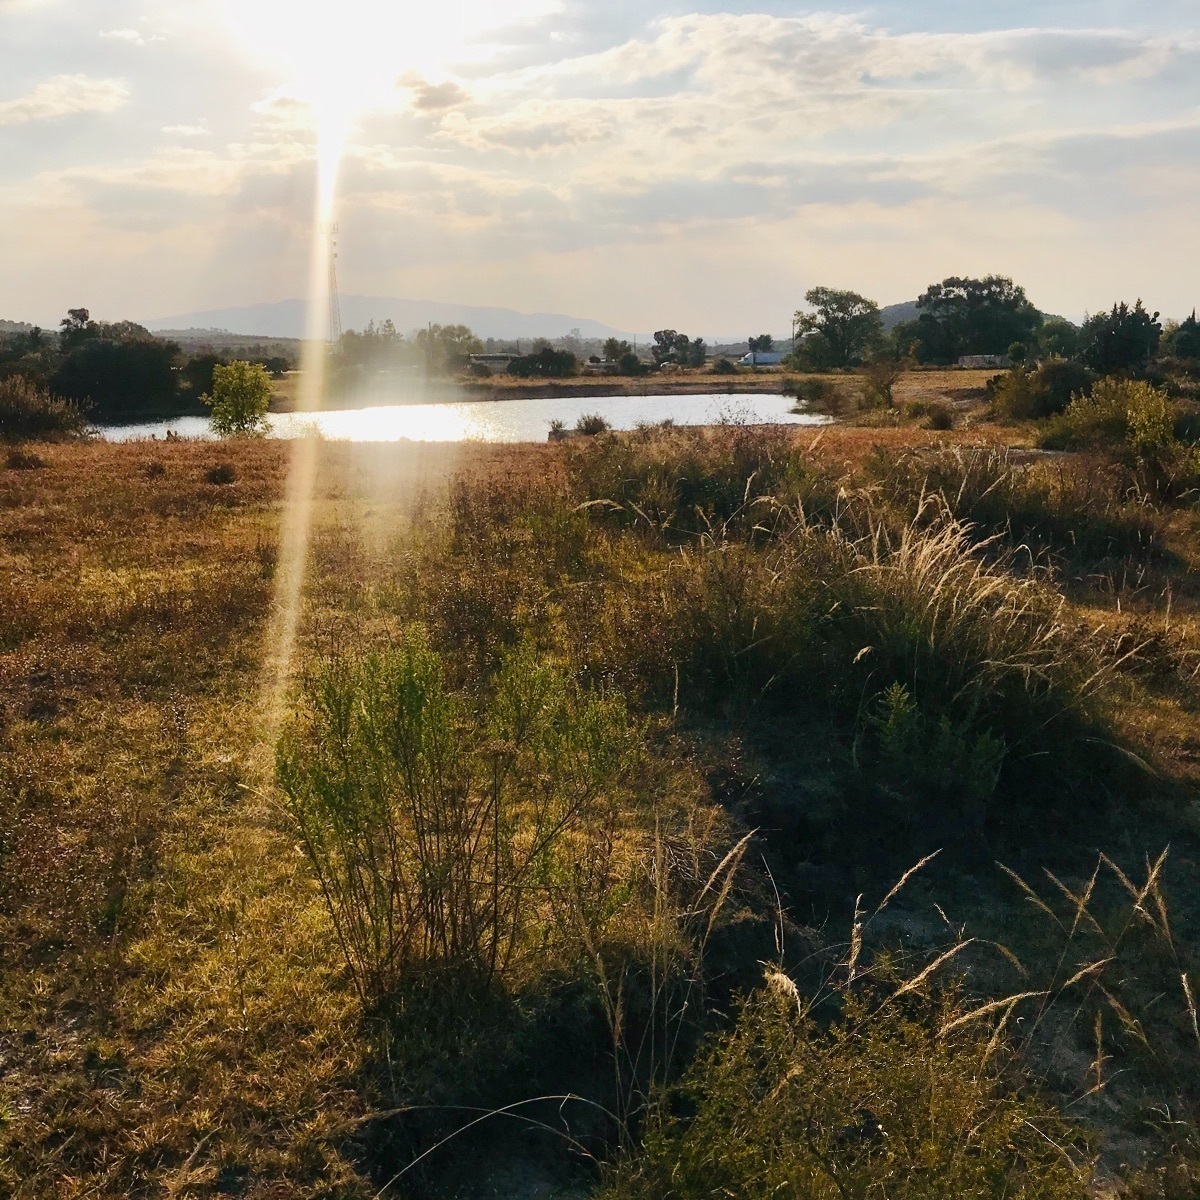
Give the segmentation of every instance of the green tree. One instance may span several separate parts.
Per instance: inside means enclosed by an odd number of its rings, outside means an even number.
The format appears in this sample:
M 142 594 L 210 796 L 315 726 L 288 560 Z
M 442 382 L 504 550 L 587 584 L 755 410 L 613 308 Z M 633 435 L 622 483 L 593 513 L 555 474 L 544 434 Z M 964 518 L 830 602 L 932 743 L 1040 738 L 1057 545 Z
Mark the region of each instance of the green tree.
M 773 336 L 769 334 L 763 334 L 756 337 L 750 337 L 748 345 L 750 353 L 771 353 L 775 348 L 775 344 Z
M 981 279 L 951 277 L 929 287 L 917 301 L 918 309 L 940 326 L 944 336 L 943 361 L 953 361 L 963 354 L 1004 354 L 1013 342 L 1034 343 L 1043 321 L 1041 313 L 1030 303 L 1023 289 L 1007 277 L 991 275 Z
M 632 353 L 632 347 L 628 341 L 619 339 L 615 337 L 610 337 L 604 342 L 603 349 L 604 361 L 612 363 L 618 363 L 628 354 Z
M 1085 321 L 1081 335 L 1083 359 L 1088 366 L 1103 375 L 1121 372 L 1139 372 L 1145 369 L 1157 352 L 1162 332 L 1158 313 L 1149 313 L 1139 299 L 1132 309 L 1126 303 L 1114 304 L 1111 312 L 1096 314 Z
M 51 392 L 81 404 L 89 404 L 93 416 L 101 421 L 172 411 L 178 409 L 180 375 L 176 368 L 180 351 L 175 343 L 149 337 L 143 340 L 114 341 L 97 334 L 84 335 L 57 364 L 49 381 Z
M 435 324 L 417 332 L 416 342 L 424 356 L 427 368 L 433 374 L 465 369 L 471 356 L 483 352 L 483 344 L 468 326 L 460 325 L 444 326 Z
M 226 365 L 216 365 L 213 369 L 212 395 L 203 395 L 200 400 L 212 409 L 210 419 L 213 430 L 222 437 L 237 436 L 261 436 L 267 429 L 267 414 L 272 391 L 270 377 L 262 365 L 236 360 Z
M 87 339 L 99 337 L 99 325 L 90 319 L 90 311 L 86 308 L 68 309 L 68 314 L 60 323 L 59 341 L 61 348 L 68 351 Z
M 852 291 L 816 287 L 806 292 L 805 299 L 815 312 L 796 312 L 797 329 L 801 335 L 821 335 L 828 347 L 829 365 L 833 367 L 847 366 L 859 361 L 870 346 L 882 335 L 882 324 L 878 304 Z
M 1080 345 L 1080 328 L 1064 318 L 1052 317 L 1044 321 L 1038 339 L 1039 350 L 1042 356 L 1066 359 L 1074 358 L 1078 354 Z
M 1163 340 L 1162 347 L 1163 352 L 1172 357 L 1183 359 L 1200 359 L 1200 327 L 1195 310 L 1185 321 L 1173 328 Z

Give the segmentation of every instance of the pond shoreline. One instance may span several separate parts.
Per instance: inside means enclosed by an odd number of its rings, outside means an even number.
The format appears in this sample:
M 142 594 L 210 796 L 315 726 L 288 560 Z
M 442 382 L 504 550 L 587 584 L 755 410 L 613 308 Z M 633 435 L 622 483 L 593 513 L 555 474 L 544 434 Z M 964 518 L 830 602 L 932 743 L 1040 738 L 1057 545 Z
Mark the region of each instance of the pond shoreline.
M 542 380 L 502 382 L 446 380 L 421 381 L 386 379 L 387 404 L 501 403 L 511 400 L 656 396 L 790 394 L 790 377 L 777 372 L 764 372 L 741 377 L 652 375 L 629 377 L 606 376 L 587 381 Z M 380 391 L 360 389 L 353 392 L 331 395 L 322 411 L 362 410 L 381 406 Z M 284 413 L 296 412 L 294 387 L 273 395 L 270 411 Z
M 266 435 L 273 438 L 302 437 L 313 431 L 326 438 L 359 442 L 379 441 L 536 443 L 579 427 L 587 418 L 599 414 L 605 427 L 624 432 L 648 425 L 709 426 L 725 423 L 761 425 L 825 425 L 830 419 L 820 413 L 797 411 L 795 400 L 779 392 L 729 393 L 708 391 L 703 393 L 567 396 L 512 397 L 508 405 L 468 398 L 457 403 L 405 402 L 310 412 L 272 412 Z M 96 431 L 104 440 L 121 441 L 171 436 L 208 439 L 214 437 L 207 418 L 191 417 L 99 427 Z

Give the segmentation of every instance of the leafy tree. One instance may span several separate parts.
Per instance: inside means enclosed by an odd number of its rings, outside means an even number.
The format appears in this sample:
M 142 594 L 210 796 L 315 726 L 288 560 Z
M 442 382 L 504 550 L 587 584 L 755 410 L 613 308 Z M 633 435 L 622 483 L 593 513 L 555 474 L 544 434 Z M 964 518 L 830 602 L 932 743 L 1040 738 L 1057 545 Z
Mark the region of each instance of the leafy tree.
M 101 421 L 170 410 L 177 406 L 179 397 L 179 376 L 175 369 L 180 349 L 175 343 L 153 339 L 123 342 L 110 340 L 88 333 L 59 362 L 50 380 L 50 391 L 78 403 L 90 402 L 93 415 Z
M 605 361 L 615 363 L 621 362 L 624 356 L 633 352 L 632 347 L 628 341 L 610 337 L 603 343 L 603 356 Z
M 655 344 L 652 349 L 655 364 L 659 366 L 669 362 L 689 366 L 702 367 L 707 359 L 707 346 L 703 339 L 692 340 L 688 336 L 671 329 L 656 331 L 654 337 Z
M 214 372 L 216 367 L 225 365 L 226 360 L 214 353 L 208 352 L 191 356 L 184 364 L 181 373 L 183 390 L 197 398 L 212 391 L 214 384 Z
M 481 353 L 484 345 L 468 326 L 460 325 L 444 326 L 435 324 L 417 332 L 416 342 L 430 372 L 434 374 L 463 369 L 468 363 L 471 355 Z
M 920 363 L 952 362 L 955 358 L 955 346 L 945 327 L 929 313 L 923 313 L 916 320 L 899 323 L 892 332 L 892 340 L 898 353 L 904 357 L 913 357 Z
M 239 360 L 227 364 L 214 366 L 212 394 L 200 397 L 202 401 L 212 409 L 210 419 L 213 430 L 221 436 L 261 436 L 267 429 L 267 414 L 272 392 L 270 377 L 261 365 Z
M 1174 358 L 1187 359 L 1200 359 L 1200 326 L 1194 309 L 1191 316 L 1173 329 L 1163 341 L 1162 348 L 1165 353 Z
M 775 348 L 775 344 L 773 336 L 769 334 L 763 334 L 756 337 L 750 337 L 748 349 L 752 353 L 771 353 Z
M 1029 344 L 1035 341 L 1043 320 L 1041 313 L 1029 302 L 1024 290 L 1007 277 L 991 275 L 981 279 L 951 277 L 929 287 L 917 301 L 918 308 L 941 327 L 943 338 L 941 361 L 950 361 L 967 354 L 1004 354 L 1014 341 Z
M 645 374 L 648 369 L 634 351 L 630 350 L 621 356 L 618 363 L 619 373 L 624 376 L 635 376 Z
M 677 331 L 669 329 L 654 332 L 654 344 L 652 351 L 655 364 L 660 366 L 665 363 L 677 361 L 677 349 L 680 337 Z
M 1039 350 L 1042 356 L 1069 359 L 1076 357 L 1080 347 L 1080 328 L 1064 318 L 1052 317 L 1044 321 L 1038 337 Z
M 1144 370 L 1157 352 L 1162 332 L 1158 313 L 1148 313 L 1139 298 L 1132 310 L 1126 303 L 1114 304 L 1111 312 L 1096 314 L 1085 321 L 1081 334 L 1082 356 L 1087 365 L 1103 375 L 1124 372 L 1138 372 Z
M 805 300 L 816 312 L 796 312 L 797 326 L 801 335 L 820 335 L 826 342 L 830 367 L 848 366 L 860 360 L 868 348 L 882 335 L 882 323 L 877 303 L 851 291 L 816 287 L 806 293 Z
M 99 326 L 90 319 L 90 311 L 86 308 L 68 309 L 68 314 L 60 323 L 59 341 L 62 349 L 69 350 L 86 340 L 99 336 Z

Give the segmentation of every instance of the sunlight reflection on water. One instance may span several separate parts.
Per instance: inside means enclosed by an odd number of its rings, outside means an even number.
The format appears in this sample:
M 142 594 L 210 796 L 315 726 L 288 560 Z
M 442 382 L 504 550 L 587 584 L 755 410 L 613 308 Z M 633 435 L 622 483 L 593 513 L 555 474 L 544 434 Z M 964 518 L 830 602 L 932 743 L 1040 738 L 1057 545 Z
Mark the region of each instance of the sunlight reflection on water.
M 707 395 L 576 397 L 535 398 L 457 403 L 391 405 L 314 413 L 273 413 L 269 437 L 294 438 L 315 427 L 325 438 L 358 442 L 440 442 L 475 441 L 505 443 L 546 441 L 552 421 L 562 421 L 570 429 L 583 414 L 601 413 L 614 429 L 626 430 L 670 420 L 680 425 L 707 425 L 719 423 L 821 425 L 830 419 L 816 414 L 791 413 L 793 398 L 777 394 Z M 212 438 L 207 418 L 194 416 L 164 421 L 104 427 L 98 431 L 106 440 L 121 441 L 164 436 L 169 432 L 188 438 Z

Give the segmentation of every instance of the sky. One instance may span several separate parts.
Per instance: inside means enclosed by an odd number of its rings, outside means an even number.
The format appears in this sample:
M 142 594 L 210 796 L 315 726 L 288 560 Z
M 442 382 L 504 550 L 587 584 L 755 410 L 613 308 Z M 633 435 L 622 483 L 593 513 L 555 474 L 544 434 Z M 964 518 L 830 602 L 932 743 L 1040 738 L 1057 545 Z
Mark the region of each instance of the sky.
M 68 307 L 86 306 L 102 319 L 143 319 L 305 295 L 318 191 L 318 144 L 342 147 L 335 206 L 342 292 L 570 313 L 633 331 L 670 326 L 705 336 L 787 331 L 806 290 L 818 284 L 855 289 L 885 304 L 914 298 L 930 283 L 952 274 L 1010 274 L 1042 309 L 1076 318 L 1125 298 L 1180 318 L 1200 302 L 1200 4 L 1195 0 L 1027 0 L 804 5 L 732 0 L 424 0 L 90 0 L 0 0 L 0 318 L 55 324 Z

